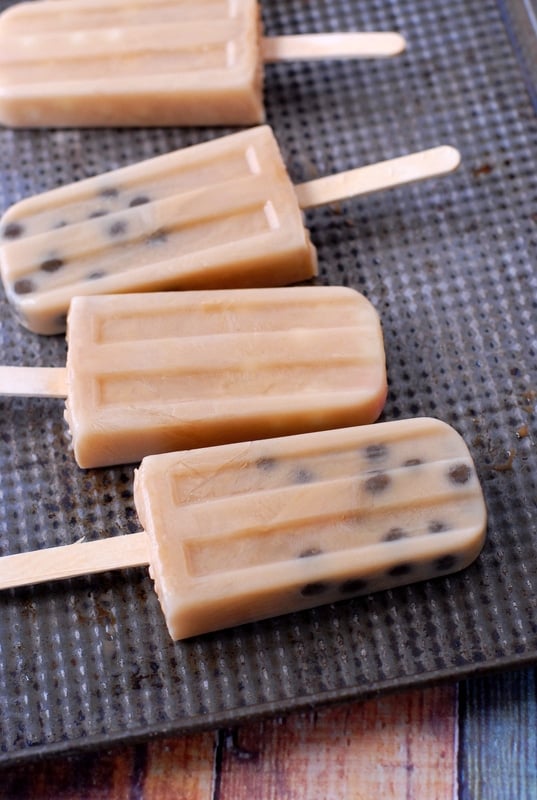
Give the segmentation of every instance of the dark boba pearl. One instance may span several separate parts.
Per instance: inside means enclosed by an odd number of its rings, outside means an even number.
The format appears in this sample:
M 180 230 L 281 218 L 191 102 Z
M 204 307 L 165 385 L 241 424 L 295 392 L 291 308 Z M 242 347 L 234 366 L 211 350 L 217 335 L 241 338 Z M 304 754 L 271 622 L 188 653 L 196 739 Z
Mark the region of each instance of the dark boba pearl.
M 146 242 L 149 245 L 157 245 L 162 244 L 166 242 L 168 238 L 168 234 L 165 230 L 161 229 L 153 232 L 147 237 Z
M 13 288 L 15 293 L 20 295 L 29 294 L 33 292 L 36 288 L 34 283 L 31 279 L 25 278 L 16 281 Z
M 449 571 L 453 569 L 455 565 L 457 560 L 455 556 L 449 554 L 438 558 L 433 562 L 435 570 L 439 572 Z
M 65 263 L 63 259 L 55 257 L 51 257 L 43 261 L 40 265 L 40 269 L 45 272 L 49 273 L 53 273 L 57 271 L 63 267 Z
M 109 212 L 107 210 L 103 209 L 97 209 L 89 214 L 89 219 L 93 219 L 102 217 L 107 216 Z
M 364 485 L 367 492 L 375 494 L 385 491 L 388 487 L 391 481 L 390 477 L 385 473 L 378 473 L 373 475 L 366 480 Z
M 114 198 L 118 196 L 119 195 L 119 191 L 117 188 L 113 187 L 107 187 L 101 190 L 100 189 L 99 195 L 104 198 Z
M 127 223 L 123 220 L 117 220 L 109 226 L 108 231 L 109 235 L 113 237 L 118 236 L 125 233 L 127 229 Z
M 448 475 L 451 482 L 458 485 L 462 485 L 468 482 L 470 479 L 472 472 L 471 468 L 466 464 L 459 464 L 452 466 L 449 470 Z
M 367 581 L 360 578 L 350 579 L 343 582 L 339 587 L 339 592 L 342 594 L 356 594 L 365 590 L 367 586 Z
M 294 479 L 295 483 L 301 484 L 305 484 L 310 483 L 314 480 L 314 476 L 312 472 L 307 469 L 303 468 L 297 470 L 294 474 Z
M 449 530 L 449 526 L 444 522 L 440 520 L 432 520 L 428 526 L 428 531 L 431 533 L 440 533 Z
M 319 582 L 315 582 L 313 583 L 307 584 L 301 589 L 300 594 L 305 597 L 316 596 L 324 593 L 328 588 L 327 584 Z
M 299 554 L 299 558 L 307 558 L 317 556 L 321 554 L 322 554 L 322 550 L 318 548 L 310 548 L 303 551 Z
M 257 468 L 263 471 L 270 471 L 275 468 L 277 462 L 275 458 L 271 457 L 263 457 L 258 459 L 256 463 Z
M 408 563 L 402 563 L 396 565 L 387 571 L 388 576 L 396 577 L 403 576 L 409 574 L 412 570 L 412 565 Z
M 391 542 L 399 540 L 407 537 L 408 535 L 402 528 L 396 527 L 392 527 L 386 534 L 383 538 L 383 542 Z
M 134 207 L 146 204 L 150 202 L 150 198 L 144 195 L 140 195 L 133 198 L 132 199 L 129 203 L 129 207 Z
M 378 461 L 386 458 L 388 453 L 388 449 L 386 445 L 381 443 L 369 445 L 366 449 L 366 456 L 368 460 L 373 461 Z
M 97 280 L 102 278 L 106 276 L 106 272 L 104 271 L 93 271 L 87 275 L 87 280 Z
M 3 237 L 7 239 L 14 239 L 18 238 L 22 235 L 24 231 L 24 227 L 22 224 L 15 222 L 11 222 L 6 225 L 2 232 Z
M 422 464 L 423 462 L 421 459 L 417 458 L 411 458 L 407 460 L 403 463 L 404 468 L 405 467 L 409 467 L 418 466 Z

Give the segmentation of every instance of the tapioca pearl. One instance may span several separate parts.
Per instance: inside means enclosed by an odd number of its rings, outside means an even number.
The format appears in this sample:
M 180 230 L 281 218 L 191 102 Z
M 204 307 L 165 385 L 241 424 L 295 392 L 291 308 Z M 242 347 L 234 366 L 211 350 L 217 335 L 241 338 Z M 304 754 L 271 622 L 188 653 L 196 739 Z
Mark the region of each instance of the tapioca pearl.
M 422 460 L 418 458 L 410 458 L 405 461 L 402 466 L 405 467 L 414 467 L 423 464 Z
M 435 519 L 430 521 L 428 525 L 428 532 L 433 534 L 445 532 L 450 530 L 450 525 L 445 521 Z
M 402 563 L 396 565 L 388 570 L 387 571 L 387 575 L 394 577 L 398 577 L 410 574 L 413 570 L 413 565 L 410 563 Z
M 108 228 L 108 234 L 112 237 L 120 236 L 126 232 L 128 227 L 126 220 L 115 220 Z
M 20 237 L 24 232 L 24 227 L 21 223 L 15 222 L 8 223 L 3 229 L 2 234 L 3 238 L 10 239 L 16 239 Z
M 340 593 L 348 595 L 353 594 L 357 594 L 366 590 L 368 585 L 368 581 L 364 579 L 360 578 L 355 578 L 353 579 L 349 579 L 340 584 L 338 588 Z
M 298 468 L 293 474 L 293 479 L 295 483 L 300 484 L 305 484 L 313 482 L 314 478 L 314 473 L 306 468 Z
M 168 239 L 168 233 L 165 229 L 160 229 L 153 232 L 147 236 L 146 240 L 146 244 L 150 245 L 157 245 L 165 243 Z
M 383 443 L 379 443 L 375 444 L 372 444 L 366 447 L 365 453 L 366 457 L 369 461 L 377 462 L 383 460 L 387 457 L 389 451 L 387 446 Z
M 456 565 L 457 561 L 457 557 L 451 554 L 447 554 L 438 558 L 433 561 L 433 565 L 434 569 L 438 572 L 443 572 L 452 570 Z
M 322 554 L 323 551 L 319 548 L 312 547 L 304 550 L 299 553 L 299 558 L 308 558 L 317 556 Z
M 131 199 L 129 203 L 129 207 L 135 207 L 146 204 L 150 202 L 150 198 L 145 195 L 138 195 Z
M 448 475 L 450 482 L 456 485 L 463 485 L 469 482 L 472 475 L 472 469 L 466 464 L 463 463 L 451 466 L 448 472 Z
M 325 593 L 329 588 L 328 584 L 321 582 L 313 582 L 301 587 L 300 594 L 305 597 L 318 596 Z
M 65 261 L 61 258 L 52 256 L 43 261 L 40 265 L 40 269 L 45 272 L 49 273 L 53 273 L 57 271 L 65 265 Z
M 260 457 L 256 462 L 256 467 L 261 470 L 265 472 L 270 472 L 276 467 L 277 461 L 274 457 Z
M 371 494 L 376 494 L 381 493 L 387 490 L 391 483 L 391 479 L 388 474 L 381 472 L 370 476 L 365 482 L 364 485 L 366 491 Z
M 116 198 L 119 194 L 119 189 L 115 187 L 105 187 L 99 191 L 99 196 L 106 198 Z
M 105 209 L 97 209 L 93 211 L 88 215 L 89 220 L 90 219 L 94 219 L 103 217 L 108 215 L 109 211 Z
M 29 294 L 35 291 L 36 287 L 35 283 L 32 279 L 26 278 L 16 280 L 13 287 L 14 292 L 19 295 L 24 295 Z
M 100 279 L 105 277 L 108 274 L 103 270 L 97 270 L 90 273 L 89 272 L 85 279 L 92 281 Z
M 69 223 L 65 220 L 60 220 L 53 225 L 53 229 L 60 229 L 66 227 L 68 224 Z
M 408 533 L 403 529 L 399 527 L 393 527 L 385 534 L 382 540 L 384 542 L 391 542 L 399 540 L 408 537 Z

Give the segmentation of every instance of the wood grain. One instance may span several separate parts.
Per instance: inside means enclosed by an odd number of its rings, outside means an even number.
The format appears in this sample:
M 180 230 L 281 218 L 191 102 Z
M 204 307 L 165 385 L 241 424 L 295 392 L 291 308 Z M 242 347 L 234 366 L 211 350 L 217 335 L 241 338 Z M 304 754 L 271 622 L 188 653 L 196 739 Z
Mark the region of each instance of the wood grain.
M 460 699 L 460 800 L 513 800 L 534 800 L 537 796 L 537 675 L 535 669 L 530 669 L 470 680 L 461 684 Z
M 382 698 L 359 705 L 352 705 L 290 717 L 283 721 L 274 720 L 243 726 L 235 736 L 229 734 L 223 756 L 218 800 L 250 800 L 257 797 L 266 800 L 339 800 L 346 798 L 369 800 L 380 793 L 384 800 L 407 798 L 414 800 L 445 800 L 453 797 L 456 780 L 456 691 L 445 687 Z
M 363 800 L 382 794 L 382 800 L 445 800 L 453 797 L 456 778 L 457 693 L 455 687 L 443 687 L 386 697 L 360 704 L 353 704 L 244 725 L 237 729 L 153 741 L 137 746 L 32 764 L 0 772 L 0 800 L 254 800 Z

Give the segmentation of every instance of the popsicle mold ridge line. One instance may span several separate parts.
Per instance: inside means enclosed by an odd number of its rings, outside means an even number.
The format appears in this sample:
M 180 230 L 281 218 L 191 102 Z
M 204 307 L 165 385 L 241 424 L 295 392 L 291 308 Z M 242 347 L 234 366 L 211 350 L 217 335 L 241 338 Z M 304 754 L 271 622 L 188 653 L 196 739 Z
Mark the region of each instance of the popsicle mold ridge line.
M 372 422 L 380 416 L 387 394 L 386 364 L 380 317 L 366 297 L 347 287 L 310 287 L 222 290 L 77 297 L 72 300 L 68 323 L 66 369 L 0 367 L 0 394 L 67 396 L 65 415 L 78 465 L 85 468 L 140 461 L 146 454 Z
M 393 57 L 405 49 L 405 40 L 397 33 L 342 33 L 262 38 L 261 12 L 255 0 L 78 0 L 57 0 L 53 3 L 19 3 L 0 14 L 0 121 L 13 127 L 61 127 L 226 125 L 230 126 L 257 124 L 264 120 L 263 93 L 263 61 L 302 59 Z
M 316 252 L 303 219 L 303 209 L 451 173 L 460 163 L 456 148 L 441 146 L 293 186 L 270 127 L 260 126 L 90 178 L 20 201 L 6 211 L 0 223 L 0 268 L 6 294 L 21 323 L 37 333 L 52 334 L 64 331 L 67 310 L 72 296 L 181 289 L 210 289 L 279 286 L 311 279 L 317 272 Z
M 148 563 L 171 637 L 179 639 L 444 575 L 466 568 L 478 556 L 485 538 L 487 512 L 474 463 L 461 436 L 447 424 L 433 418 L 420 418 L 145 457 L 134 477 L 134 501 L 144 532 L 0 558 L 0 589 Z

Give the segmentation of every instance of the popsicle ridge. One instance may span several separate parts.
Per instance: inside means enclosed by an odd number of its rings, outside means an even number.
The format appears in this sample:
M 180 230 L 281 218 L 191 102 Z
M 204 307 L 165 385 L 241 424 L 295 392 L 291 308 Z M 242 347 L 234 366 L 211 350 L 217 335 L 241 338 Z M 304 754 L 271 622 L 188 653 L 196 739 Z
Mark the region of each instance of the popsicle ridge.
M 6 292 L 22 323 L 36 332 L 49 334 L 64 331 L 66 310 L 73 295 L 180 289 L 274 286 L 302 281 L 316 274 L 316 255 L 271 128 L 263 126 L 162 156 L 19 202 L 7 210 L 0 225 L 0 267 Z
M 115 2 L 108 4 L 56 0 L 52 3 L 21 3 L 0 15 L 0 115 L 5 124 L 16 126 L 71 126 L 154 125 L 255 124 L 263 121 L 260 13 L 255 0 L 242 0 L 240 5 L 221 0 L 199 0 L 195 3 L 160 0 L 133 3 Z
M 281 613 L 447 573 L 464 567 L 477 555 L 483 543 L 486 521 L 484 502 L 472 459 L 462 439 L 447 424 L 427 418 L 384 423 L 358 428 L 322 432 L 145 458 L 135 477 L 135 500 L 139 515 L 150 540 L 151 572 L 172 636 L 178 638 Z
M 66 414 L 78 463 L 84 467 L 139 460 L 150 453 L 351 424 L 365 424 L 379 417 L 387 392 L 385 358 L 380 320 L 370 303 L 358 293 L 342 287 L 301 287 L 284 289 L 241 290 L 123 295 L 119 304 L 115 295 L 73 299 L 68 327 L 69 345 L 67 364 L 69 389 Z M 152 336 L 145 337 L 149 326 L 153 328 Z

